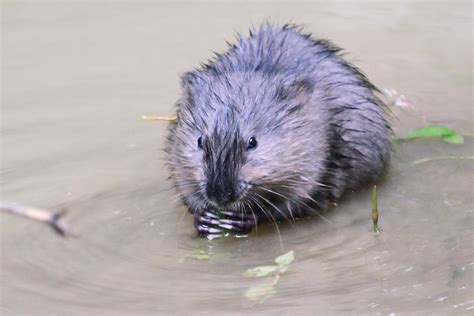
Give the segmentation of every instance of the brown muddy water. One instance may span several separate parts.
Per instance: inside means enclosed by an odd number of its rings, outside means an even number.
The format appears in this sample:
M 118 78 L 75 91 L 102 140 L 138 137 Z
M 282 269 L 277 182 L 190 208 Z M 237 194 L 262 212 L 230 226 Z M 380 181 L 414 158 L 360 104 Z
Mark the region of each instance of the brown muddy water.
M 162 151 L 167 123 L 140 120 L 141 114 L 170 114 L 179 91 L 178 75 L 210 57 L 212 50 L 224 50 L 226 40 L 233 40 L 234 30 L 242 32 L 266 19 L 305 24 L 308 31 L 331 40 L 350 51 L 348 58 L 360 66 L 379 87 L 395 89 L 407 97 L 417 110 L 396 108 L 395 130 L 399 135 L 427 123 L 441 123 L 473 136 L 472 2 L 468 1 L 326 2 L 165 2 L 30 2 L 2 1 L 1 199 L 53 210 L 68 208 L 67 219 L 80 236 L 63 239 L 41 224 L 1 213 L 1 315 L 89 315 L 248 314 L 323 315 L 348 314 L 395 315 L 470 314 L 474 312 L 473 275 L 473 160 L 439 160 L 413 164 L 419 158 L 447 156 L 472 156 L 474 140 L 468 136 L 464 145 L 452 145 L 437 141 L 415 141 L 397 145 L 392 170 L 379 185 L 380 225 L 383 231 L 375 237 L 371 224 L 371 196 L 369 188 L 349 195 L 325 215 L 329 222 L 316 218 L 280 226 L 280 235 L 269 225 L 246 238 L 229 238 L 210 241 L 197 238 L 191 220 L 170 189 Z M 242 273 L 249 268 L 271 264 L 275 257 L 293 249 L 296 258 L 275 285 L 273 295 L 263 303 L 253 302 L 243 295 L 247 290 L 265 280 L 245 278 Z M 199 250 L 211 259 L 201 260 L 189 256 Z

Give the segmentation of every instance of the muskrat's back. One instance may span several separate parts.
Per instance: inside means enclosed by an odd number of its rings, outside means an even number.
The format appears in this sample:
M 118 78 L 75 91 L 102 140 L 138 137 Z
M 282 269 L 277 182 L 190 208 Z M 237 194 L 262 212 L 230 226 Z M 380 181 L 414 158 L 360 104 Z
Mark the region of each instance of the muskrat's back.
M 239 232 L 247 232 L 260 221 L 267 219 L 289 219 L 308 214 L 333 202 L 347 189 L 354 190 L 379 178 L 389 164 L 391 128 L 387 120 L 383 102 L 374 94 L 377 90 L 359 70 L 341 57 L 339 48 L 325 40 L 315 40 L 293 25 L 276 28 L 265 25 L 247 38 L 239 37 L 238 43 L 231 46 L 227 53 L 220 55 L 203 67 L 184 74 L 182 78 L 182 96 L 178 104 L 177 121 L 170 129 L 167 147 L 171 177 L 184 202 L 195 217 L 195 225 L 200 233 L 218 233 L 224 228 Z

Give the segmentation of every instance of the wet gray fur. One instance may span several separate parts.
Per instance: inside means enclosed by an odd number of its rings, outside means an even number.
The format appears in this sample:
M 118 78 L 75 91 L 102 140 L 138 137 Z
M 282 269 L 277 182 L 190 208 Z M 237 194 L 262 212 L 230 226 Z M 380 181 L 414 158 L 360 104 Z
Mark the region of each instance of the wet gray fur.
M 181 78 L 181 97 L 177 106 L 177 122 L 170 126 L 167 143 L 168 164 L 172 180 L 183 201 L 192 214 L 213 206 L 237 212 L 252 212 L 261 218 L 288 218 L 305 215 L 312 211 L 326 207 L 348 190 L 355 190 L 378 179 L 389 165 L 391 128 L 387 118 L 385 105 L 376 95 L 377 89 L 357 68 L 343 59 L 340 48 L 325 40 L 315 39 L 293 24 L 280 27 L 265 24 L 245 37 L 239 35 L 236 44 L 230 44 L 228 52 L 221 54 L 199 68 L 186 73 Z M 249 148 L 248 141 L 253 136 L 258 142 L 256 148 Z M 223 195 L 233 197 L 219 199 Z

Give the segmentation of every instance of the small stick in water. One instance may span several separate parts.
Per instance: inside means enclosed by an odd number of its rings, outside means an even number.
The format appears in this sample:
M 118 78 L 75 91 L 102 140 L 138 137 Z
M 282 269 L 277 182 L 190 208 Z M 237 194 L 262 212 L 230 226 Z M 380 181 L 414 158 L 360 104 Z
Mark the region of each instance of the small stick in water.
M 378 220 L 379 216 L 378 211 L 378 197 L 377 188 L 375 184 L 373 188 L 372 203 L 372 210 L 373 228 L 375 233 L 378 234 L 380 231 L 378 225 Z
M 34 220 L 46 223 L 58 234 L 62 236 L 73 235 L 69 230 L 68 226 L 62 217 L 67 212 L 64 210 L 55 213 L 45 210 L 30 207 L 26 207 L 18 205 L 12 203 L 8 203 L 0 202 L 0 211 L 16 215 L 21 216 Z
M 172 122 L 176 122 L 177 119 L 176 116 L 169 117 L 157 116 L 152 116 L 142 115 L 141 118 L 145 120 L 158 120 Z

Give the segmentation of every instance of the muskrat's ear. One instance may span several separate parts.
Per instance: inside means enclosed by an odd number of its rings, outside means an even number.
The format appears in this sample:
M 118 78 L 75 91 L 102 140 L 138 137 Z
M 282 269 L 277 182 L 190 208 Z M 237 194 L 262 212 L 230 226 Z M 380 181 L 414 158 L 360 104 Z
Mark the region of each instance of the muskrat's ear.
M 314 86 L 312 82 L 308 79 L 304 78 L 300 78 L 289 83 L 284 84 L 280 86 L 277 90 L 277 96 L 278 100 L 283 101 L 304 97 L 309 96 L 313 92 Z
M 291 93 L 295 96 L 308 95 L 309 95 L 313 92 L 314 86 L 312 82 L 308 79 L 304 78 L 303 79 L 299 79 L 293 82 L 290 86 Z
M 306 78 L 298 78 L 298 79 L 282 84 L 277 90 L 277 99 L 281 102 L 286 102 L 285 110 L 289 116 L 290 115 L 301 110 L 304 106 L 309 100 L 314 90 L 314 86 L 311 80 Z

